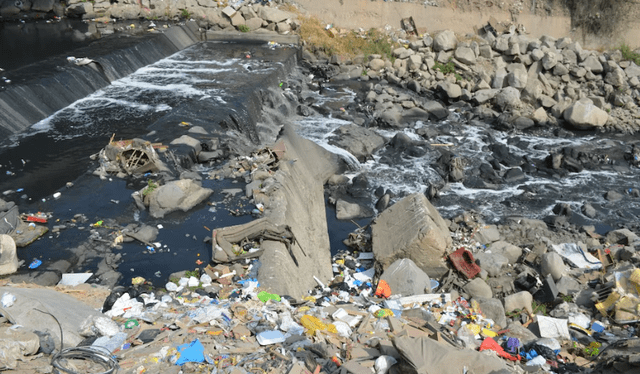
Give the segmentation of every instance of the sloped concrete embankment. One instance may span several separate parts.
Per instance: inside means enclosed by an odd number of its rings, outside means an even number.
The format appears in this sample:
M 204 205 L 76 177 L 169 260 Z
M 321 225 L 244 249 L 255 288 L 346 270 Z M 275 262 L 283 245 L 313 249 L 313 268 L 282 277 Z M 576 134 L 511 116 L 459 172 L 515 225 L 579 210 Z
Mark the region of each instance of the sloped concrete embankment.
M 39 63 L 24 67 L 14 73 L 14 83 L 0 93 L 0 135 L 5 136 L 21 132 L 32 125 L 74 102 L 143 67 L 181 50 L 199 41 L 200 36 L 195 22 L 190 22 L 183 26 L 175 26 L 163 32 L 138 38 L 123 37 L 117 38 L 106 38 L 74 52 L 77 57 L 86 57 L 97 61 L 86 66 L 77 66 L 67 61 L 65 56 L 58 56 Z
M 276 241 L 266 241 L 262 244 L 266 252 L 259 258 L 262 263 L 258 279 L 262 286 L 280 294 L 298 297 L 305 295 L 308 290 L 316 286 L 314 276 L 323 282 L 328 282 L 332 276 L 330 245 L 325 211 L 323 185 L 331 175 L 341 172 L 337 156 L 325 150 L 316 144 L 297 135 L 289 125 L 285 125 L 280 140 L 284 142 L 286 149 L 284 158 L 280 160 L 280 167 L 274 176 L 277 188 L 268 197 L 266 203 L 266 217 L 273 223 L 279 225 L 289 225 L 296 238 L 296 243 L 291 246 L 291 254 L 283 243 Z

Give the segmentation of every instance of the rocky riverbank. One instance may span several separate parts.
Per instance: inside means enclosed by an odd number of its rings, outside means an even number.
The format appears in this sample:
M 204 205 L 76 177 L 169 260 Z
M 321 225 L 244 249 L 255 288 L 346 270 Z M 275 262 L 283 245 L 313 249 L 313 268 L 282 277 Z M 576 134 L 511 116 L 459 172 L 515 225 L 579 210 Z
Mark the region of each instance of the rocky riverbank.
M 637 220 L 621 215 L 616 228 L 600 234 L 594 226 L 574 224 L 571 215 L 598 216 L 587 202 L 579 213 L 560 201 L 546 220 L 530 219 L 525 200 L 520 214 L 493 224 L 474 211 L 443 217 L 436 207 L 440 193 L 453 183 L 467 183 L 470 187 L 496 190 L 529 177 L 550 176 L 559 179 L 587 170 L 637 173 L 639 150 L 632 135 L 640 126 L 638 115 L 640 68 L 617 53 L 588 51 L 566 38 L 530 38 L 514 29 L 502 34 L 460 36 L 448 31 L 417 37 L 398 30 L 398 40 L 406 44 L 386 56 L 329 57 L 319 50 L 303 52 L 302 73 L 286 78 L 275 92 L 262 95 L 262 104 L 282 117 L 320 112 L 352 122 L 333 136 L 335 142 L 362 161 L 373 159 L 382 148 L 393 148 L 408 158 L 440 153 L 434 165 L 442 180 L 425 183 L 425 192 L 397 196 L 369 185 L 365 178 L 348 178 L 344 161 L 296 134 L 290 123 L 276 129 L 277 138 L 250 153 L 244 146 L 225 148 L 216 136 L 197 126 L 183 125 L 185 134 L 168 143 L 179 151 L 171 156 L 156 151 L 151 141 L 111 142 L 99 156 L 98 175 L 127 177 L 152 172 L 162 176 L 133 192 L 131 204 L 157 218 L 178 210 L 187 211 L 207 199 L 211 192 L 201 186 L 198 165 L 216 166 L 208 178 L 243 178 L 243 192 L 259 218 L 247 224 L 211 230 L 211 264 L 196 272 L 172 274 L 162 288 L 152 288 L 147 280 L 136 277 L 128 289 L 114 288 L 98 313 L 89 308 L 49 305 L 44 301 L 64 298 L 51 293 L 30 294 L 8 282 L 0 289 L 4 318 L 0 343 L 3 348 L 2 367 L 22 372 L 49 372 L 71 367 L 81 371 L 102 361 L 105 368 L 120 366 L 120 372 L 333 373 L 516 372 L 532 371 L 577 372 L 632 372 L 637 369 L 637 330 L 640 280 Z M 530 160 L 494 142 L 492 160 L 466 160 L 436 141 L 443 132 L 442 123 L 489 124 L 489 130 L 521 134 L 541 133 L 570 138 L 587 131 L 595 136 L 623 134 L 623 139 L 604 148 L 550 150 L 545 158 Z M 346 239 L 350 249 L 330 257 L 322 186 L 344 220 L 378 213 L 370 228 L 359 229 Z M 138 240 L 155 252 L 156 228 L 143 225 L 121 226 L 111 221 L 91 224 L 91 240 L 106 250 L 128 240 Z M 322 107 L 305 92 L 356 81 L 363 90 L 347 108 Z M 4 204 L 2 248 L 3 273 L 12 273 L 20 266 L 14 243 L 19 214 L 11 203 Z M 621 185 L 618 190 L 605 191 L 609 199 L 623 201 L 630 212 L 637 205 L 638 191 Z M 398 133 L 391 141 L 378 134 L 385 130 L 412 129 L 418 120 L 426 125 L 418 129 L 419 141 Z M 31 310 L 34 297 L 59 322 L 62 333 Z M 110 351 L 62 350 L 63 346 L 99 346 Z M 111 274 L 119 259 L 106 254 L 104 263 Z M 90 292 L 86 285 L 64 292 Z M 29 222 L 18 231 L 29 232 Z

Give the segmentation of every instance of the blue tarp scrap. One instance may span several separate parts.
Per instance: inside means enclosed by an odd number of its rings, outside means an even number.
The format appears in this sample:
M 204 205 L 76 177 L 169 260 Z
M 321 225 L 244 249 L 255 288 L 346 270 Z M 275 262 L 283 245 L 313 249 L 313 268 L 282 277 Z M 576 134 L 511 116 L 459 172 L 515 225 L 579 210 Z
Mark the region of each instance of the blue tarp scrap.
M 178 352 L 177 354 L 178 360 L 174 363 L 177 365 L 182 365 L 188 362 L 202 362 L 205 360 L 204 355 L 204 347 L 198 338 L 194 340 L 194 341 L 180 345 L 176 348 Z

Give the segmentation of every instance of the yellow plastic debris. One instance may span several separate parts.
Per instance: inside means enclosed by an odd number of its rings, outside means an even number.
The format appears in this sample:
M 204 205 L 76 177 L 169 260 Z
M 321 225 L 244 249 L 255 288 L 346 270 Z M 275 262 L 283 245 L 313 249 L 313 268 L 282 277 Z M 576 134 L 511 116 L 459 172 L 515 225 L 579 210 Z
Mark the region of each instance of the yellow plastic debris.
M 332 324 L 326 324 L 321 321 L 317 317 L 310 315 L 305 315 L 301 317 L 301 324 L 307 329 L 307 333 L 313 336 L 318 330 L 331 332 L 336 334 L 338 333 L 335 326 Z
M 381 309 L 375 312 L 375 316 L 379 318 L 384 318 L 388 316 L 394 316 L 394 312 L 389 309 Z
M 141 284 L 145 282 L 145 278 L 139 276 L 132 279 L 132 285 L 137 285 Z
M 487 329 L 482 329 L 482 334 L 485 336 L 493 338 L 498 336 L 499 335 L 495 332 L 491 330 Z
M 640 269 L 635 269 L 631 274 L 629 277 L 629 280 L 636 285 L 640 285 Z
M 619 293 L 614 291 L 609 295 L 605 301 L 596 303 L 595 306 L 604 317 L 607 313 L 607 311 L 611 309 L 616 303 L 620 298 L 621 296 Z
M 468 329 L 475 335 L 479 335 L 482 330 L 482 329 L 479 325 L 475 324 L 467 324 L 466 327 Z

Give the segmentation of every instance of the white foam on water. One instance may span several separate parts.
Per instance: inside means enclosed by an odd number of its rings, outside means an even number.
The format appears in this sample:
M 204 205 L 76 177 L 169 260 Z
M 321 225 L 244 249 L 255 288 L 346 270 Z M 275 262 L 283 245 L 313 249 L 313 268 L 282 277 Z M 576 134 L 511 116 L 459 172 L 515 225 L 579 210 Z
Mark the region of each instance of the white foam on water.
M 58 137 L 65 138 L 81 136 L 98 123 L 97 119 L 92 118 L 92 112 L 98 111 L 100 118 L 115 121 L 124 120 L 132 112 L 142 116 L 146 113 L 158 113 L 171 110 L 173 106 L 163 101 L 175 102 L 178 97 L 203 100 L 212 98 L 218 102 L 226 104 L 222 94 L 226 91 L 216 77 L 222 77 L 229 72 L 237 69 L 241 59 L 210 60 L 202 60 L 194 56 L 194 51 L 187 49 L 147 66 L 141 68 L 129 75 L 113 82 L 109 85 L 75 102 L 33 125 L 25 137 L 35 133 L 50 132 L 59 127 L 62 134 L 57 134 Z
M 353 155 L 349 152 L 341 148 L 332 145 L 327 143 L 322 143 L 319 145 L 328 151 L 337 155 L 341 157 L 347 164 L 350 170 L 355 171 L 360 170 L 361 165 L 358 159 Z

